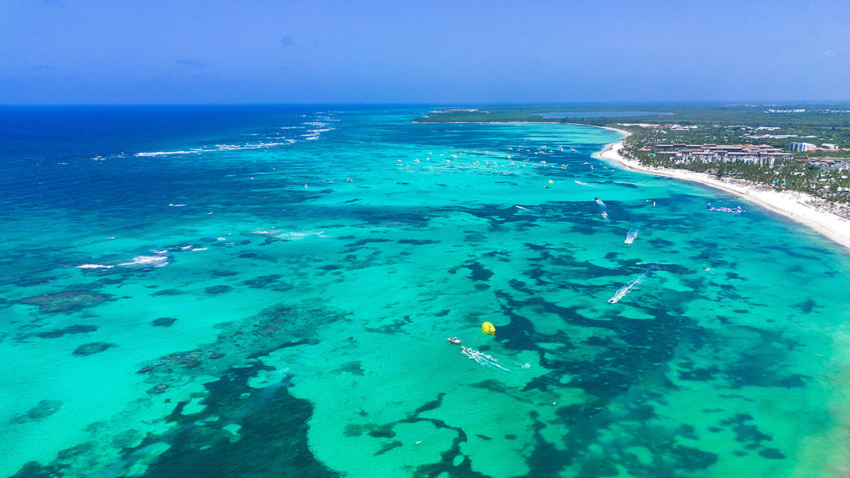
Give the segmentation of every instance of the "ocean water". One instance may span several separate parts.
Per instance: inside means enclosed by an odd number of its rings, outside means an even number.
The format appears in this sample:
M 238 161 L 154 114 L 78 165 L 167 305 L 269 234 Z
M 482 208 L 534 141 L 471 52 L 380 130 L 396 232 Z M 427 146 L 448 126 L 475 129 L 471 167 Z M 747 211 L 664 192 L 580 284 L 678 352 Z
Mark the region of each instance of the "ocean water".
M 414 124 L 426 108 L 210 107 L 134 107 L 0 108 L 0 476 L 136 477 L 241 476 L 643 477 L 840 476 L 849 471 L 850 254 L 816 234 L 744 200 L 700 186 L 624 171 L 591 156 L 621 136 L 606 129 L 545 124 Z M 746 209 L 744 215 L 710 212 L 705 203 Z M 495 336 L 480 333 L 484 321 L 496 325 Z M 472 353 L 446 342 L 456 335 Z

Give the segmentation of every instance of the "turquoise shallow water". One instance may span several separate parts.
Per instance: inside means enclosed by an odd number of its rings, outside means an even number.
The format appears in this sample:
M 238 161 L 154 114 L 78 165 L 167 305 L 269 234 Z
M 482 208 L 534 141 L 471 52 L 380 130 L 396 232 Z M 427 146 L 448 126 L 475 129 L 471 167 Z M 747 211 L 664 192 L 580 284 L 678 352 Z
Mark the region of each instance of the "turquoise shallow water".
M 623 171 L 590 156 L 620 135 L 597 128 L 553 125 L 414 125 L 418 109 L 338 111 L 265 107 L 170 108 L 4 110 L 0 253 L 0 381 L 0 476 L 496 476 L 838 476 L 847 471 L 847 388 L 850 255 L 817 235 L 756 206 L 704 187 Z M 704 203 L 747 209 L 742 215 L 708 212 Z M 472 359 L 445 339 L 454 336 L 479 353 Z M 480 333 L 484 320 L 497 326 L 493 337 Z

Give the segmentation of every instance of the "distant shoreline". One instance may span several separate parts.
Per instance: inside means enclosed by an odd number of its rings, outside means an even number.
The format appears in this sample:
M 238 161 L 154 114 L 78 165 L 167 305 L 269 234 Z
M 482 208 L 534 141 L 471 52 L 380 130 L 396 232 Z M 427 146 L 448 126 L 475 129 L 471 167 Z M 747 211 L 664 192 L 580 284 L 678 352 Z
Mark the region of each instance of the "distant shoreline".
M 636 161 L 625 159 L 619 153 L 623 146 L 623 141 L 609 144 L 600 152 L 594 153 L 594 157 L 615 162 L 627 170 L 694 182 L 741 196 L 774 212 L 806 226 L 850 250 L 850 221 L 834 214 L 814 204 L 824 201 L 804 193 L 772 190 L 763 185 L 737 180 L 723 180 L 708 174 L 685 170 L 644 166 Z M 601 128 L 617 131 L 627 136 L 630 132 L 610 127 Z
M 635 161 L 624 158 L 618 153 L 623 146 L 623 140 L 613 143 L 607 144 L 601 152 L 594 153 L 593 157 L 617 163 L 625 169 L 636 172 L 668 177 L 697 183 L 741 196 L 767 209 L 808 227 L 816 232 L 850 250 L 850 221 L 823 209 L 815 204 L 824 201 L 805 193 L 773 190 L 759 184 L 738 180 L 722 180 L 708 174 L 685 170 L 645 166 Z M 629 132 L 618 128 L 577 123 L 512 121 L 496 122 L 467 122 L 457 121 L 453 122 L 427 123 L 428 124 L 553 124 L 581 126 L 611 130 L 629 136 Z

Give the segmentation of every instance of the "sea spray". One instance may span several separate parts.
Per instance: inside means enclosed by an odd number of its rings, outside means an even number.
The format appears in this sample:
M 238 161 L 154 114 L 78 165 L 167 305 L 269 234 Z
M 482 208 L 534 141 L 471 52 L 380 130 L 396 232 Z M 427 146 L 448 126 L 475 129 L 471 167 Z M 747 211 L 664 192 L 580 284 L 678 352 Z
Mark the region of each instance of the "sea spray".
M 632 244 L 638 235 L 639 230 L 640 226 L 639 223 L 633 223 L 630 228 L 627 234 L 626 238 L 624 242 L 626 244 Z
M 598 198 L 594 198 L 594 200 L 598 205 L 598 211 L 601 215 L 603 219 L 608 220 L 609 220 L 609 217 L 607 211 L 607 207 L 605 203 L 601 200 Z
M 465 347 L 462 347 L 462 353 L 471 359 L 484 366 L 497 368 L 507 372 L 511 371 L 506 368 L 499 363 L 499 360 L 491 356 L 480 351 Z

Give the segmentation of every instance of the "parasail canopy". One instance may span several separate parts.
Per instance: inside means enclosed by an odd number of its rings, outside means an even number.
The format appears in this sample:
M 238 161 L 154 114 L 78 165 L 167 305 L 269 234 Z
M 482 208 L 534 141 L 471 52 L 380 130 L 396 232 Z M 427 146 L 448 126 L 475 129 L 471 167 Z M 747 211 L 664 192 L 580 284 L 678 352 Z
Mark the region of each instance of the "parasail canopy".
M 482 325 L 482 333 L 489 335 L 494 335 L 496 330 L 494 325 L 492 323 L 488 322 L 484 322 Z

